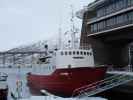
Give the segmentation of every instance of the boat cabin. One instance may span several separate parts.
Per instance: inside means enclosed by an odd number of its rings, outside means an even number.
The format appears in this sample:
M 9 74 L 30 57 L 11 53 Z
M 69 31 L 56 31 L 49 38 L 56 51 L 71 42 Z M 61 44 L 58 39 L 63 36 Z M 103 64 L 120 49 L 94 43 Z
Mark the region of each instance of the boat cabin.
M 84 50 L 80 49 L 82 50 L 78 49 L 73 50 L 69 49 L 71 50 L 58 50 L 55 55 L 55 65 L 57 69 L 60 68 L 68 68 L 83 67 L 94 67 L 94 60 L 93 53 L 91 49 L 89 50 Z
M 38 60 L 34 67 L 33 68 L 33 72 L 40 74 L 50 74 L 56 70 L 57 69 L 71 68 L 86 67 L 94 67 L 94 58 L 93 53 L 91 49 L 87 50 L 77 49 L 73 49 L 67 50 L 67 49 L 65 50 L 58 50 L 47 56 L 42 57 L 38 58 Z

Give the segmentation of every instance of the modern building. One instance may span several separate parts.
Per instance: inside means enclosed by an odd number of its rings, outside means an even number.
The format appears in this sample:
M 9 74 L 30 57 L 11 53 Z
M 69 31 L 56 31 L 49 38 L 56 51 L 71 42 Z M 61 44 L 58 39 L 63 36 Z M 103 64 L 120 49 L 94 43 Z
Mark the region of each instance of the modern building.
M 83 19 L 81 35 L 81 39 L 80 44 L 82 46 L 87 45 L 91 45 L 94 51 L 94 55 L 95 59 L 97 65 L 103 65 L 107 64 L 108 65 L 112 65 L 122 67 L 126 66 L 130 64 L 132 65 L 133 63 L 132 55 L 133 39 L 133 0 L 95 0 L 95 1 L 89 4 L 89 5 L 77 12 L 77 17 Z

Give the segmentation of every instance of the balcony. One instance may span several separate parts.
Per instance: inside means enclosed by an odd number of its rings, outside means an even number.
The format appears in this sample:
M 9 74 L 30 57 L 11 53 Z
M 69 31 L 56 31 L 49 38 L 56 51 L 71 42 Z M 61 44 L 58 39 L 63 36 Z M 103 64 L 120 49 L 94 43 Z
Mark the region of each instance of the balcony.
M 106 33 L 118 30 L 126 28 L 131 27 L 133 26 L 133 20 L 128 20 L 128 21 L 121 23 L 109 26 L 106 26 L 106 27 L 102 29 L 98 29 L 97 31 L 92 31 L 90 34 L 89 32 L 88 36 L 100 35 L 98 34 Z
M 127 12 L 133 10 L 133 4 L 129 6 L 124 7 L 126 8 L 121 9 L 117 9 L 111 12 L 112 13 L 107 13 L 104 15 L 99 17 L 95 17 L 90 19 L 89 20 L 87 23 L 87 24 L 91 24 L 99 21 L 104 20 L 108 18 L 112 17 L 119 14 Z

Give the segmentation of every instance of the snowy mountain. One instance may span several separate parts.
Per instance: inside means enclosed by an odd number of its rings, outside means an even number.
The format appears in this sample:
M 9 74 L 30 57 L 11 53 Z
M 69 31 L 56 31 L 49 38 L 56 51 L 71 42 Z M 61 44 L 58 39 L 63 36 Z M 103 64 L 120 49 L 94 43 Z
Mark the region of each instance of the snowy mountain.
M 44 49 L 44 45 L 48 44 L 47 43 L 47 41 L 39 41 L 39 42 L 27 45 L 20 46 L 12 49 L 8 50 L 8 52 L 23 52 L 28 51 L 26 52 L 31 51 L 43 51 Z
M 33 54 L 35 55 L 27 54 L 17 54 L 13 55 L 11 54 L 5 54 L 7 55 L 2 56 L 4 55 L 0 55 L 0 67 L 7 66 L 14 66 L 14 62 L 16 64 L 30 64 L 31 66 L 32 59 L 33 55 L 35 59 L 37 57 L 41 55 L 39 54 Z M 30 52 L 34 51 L 32 52 L 36 51 L 34 52 L 38 51 L 37 52 L 41 51 L 45 51 L 45 47 L 46 43 L 48 45 L 50 50 L 52 49 L 52 50 L 56 47 L 53 43 L 49 42 L 48 42 L 44 40 L 45 41 L 39 41 L 35 43 L 27 45 L 20 46 L 9 50 L 6 52 Z M 3 66 L 3 62 L 5 63 Z

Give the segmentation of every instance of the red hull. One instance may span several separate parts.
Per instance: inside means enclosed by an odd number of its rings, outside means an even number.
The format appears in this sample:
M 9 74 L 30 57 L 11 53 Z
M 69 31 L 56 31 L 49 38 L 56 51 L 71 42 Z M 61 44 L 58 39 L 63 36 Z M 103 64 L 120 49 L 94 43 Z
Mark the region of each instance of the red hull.
M 27 78 L 28 80 L 28 85 L 30 88 L 31 93 L 35 95 L 41 94 L 40 91 L 41 90 L 45 90 L 55 95 L 60 96 L 71 96 L 74 90 L 81 87 L 103 79 L 105 75 L 106 71 L 106 67 L 101 67 L 93 68 L 83 67 L 85 68 L 81 68 L 65 69 L 57 69 L 53 74 L 49 75 L 40 75 L 28 74 Z
M 7 100 L 8 92 L 8 88 L 4 89 L 0 89 L 0 100 Z

